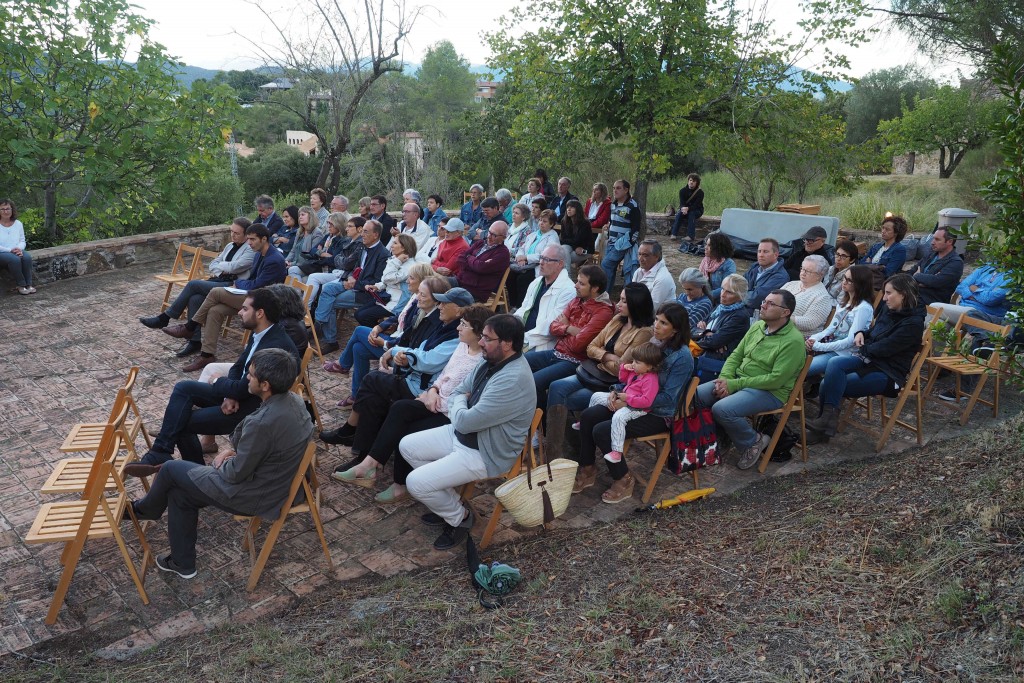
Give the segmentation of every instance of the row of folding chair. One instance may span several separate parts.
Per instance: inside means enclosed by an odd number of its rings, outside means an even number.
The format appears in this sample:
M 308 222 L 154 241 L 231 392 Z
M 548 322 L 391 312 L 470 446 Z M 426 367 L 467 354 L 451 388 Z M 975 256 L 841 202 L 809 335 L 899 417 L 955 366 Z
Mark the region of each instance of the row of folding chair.
M 166 285 L 165 293 L 161 306 L 161 312 L 165 311 L 171 304 L 171 295 L 175 287 L 182 287 L 190 281 L 197 279 L 204 279 L 207 275 L 204 259 L 212 260 L 217 257 L 218 253 L 189 245 L 184 243 L 180 243 L 170 273 L 154 275 L 154 279 Z

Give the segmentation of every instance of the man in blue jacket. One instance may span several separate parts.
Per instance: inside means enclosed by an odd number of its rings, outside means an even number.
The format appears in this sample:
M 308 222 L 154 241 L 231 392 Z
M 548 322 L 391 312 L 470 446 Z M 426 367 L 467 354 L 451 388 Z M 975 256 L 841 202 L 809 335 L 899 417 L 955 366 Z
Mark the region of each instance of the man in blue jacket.
M 233 287 L 217 287 L 211 290 L 195 315 L 184 324 L 163 328 L 163 332 L 175 338 L 190 339 L 198 328 L 203 327 L 201 354 L 183 368 L 185 372 L 198 371 L 216 360 L 216 349 L 225 321 L 240 310 L 248 292 L 272 284 L 283 283 L 288 273 L 283 254 L 271 245 L 269 230 L 265 225 L 253 223 L 246 230 L 246 238 L 250 247 L 255 254 L 248 278 L 235 280 Z
M 164 414 L 162 424 L 151 449 L 140 461 L 126 466 L 125 473 L 134 476 L 147 476 L 155 472 L 164 463 L 171 459 L 176 446 L 183 459 L 203 464 L 203 451 L 198 434 L 228 434 L 248 415 L 257 410 L 260 401 L 248 391 L 246 373 L 256 351 L 271 348 L 284 349 L 298 362 L 296 347 L 283 327 L 276 324 L 282 315 L 279 300 L 269 289 L 261 288 L 246 294 L 239 314 L 243 327 L 252 331 L 250 341 L 227 374 L 211 383 L 187 380 L 176 383 Z
M 779 289 L 789 281 L 789 276 L 785 268 L 784 261 L 779 257 L 780 249 L 778 241 L 773 238 L 765 237 L 759 243 L 757 253 L 757 263 L 748 270 L 744 276 L 748 284 L 748 292 L 744 302 L 751 315 L 760 310 L 761 304 L 765 297 L 774 290 Z

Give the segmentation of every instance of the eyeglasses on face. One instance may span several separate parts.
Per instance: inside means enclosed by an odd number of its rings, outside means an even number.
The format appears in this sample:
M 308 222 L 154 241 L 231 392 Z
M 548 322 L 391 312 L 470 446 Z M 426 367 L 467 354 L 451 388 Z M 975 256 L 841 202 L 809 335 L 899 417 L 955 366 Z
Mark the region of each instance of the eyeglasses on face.
M 850 255 L 843 252 L 838 252 L 838 250 L 835 254 L 835 258 L 838 259 L 840 258 L 845 259 L 850 259 L 851 257 Z
M 495 338 L 484 335 L 481 335 L 480 342 L 486 344 L 490 344 L 499 341 L 498 338 Z
M 762 302 L 761 307 L 766 308 L 776 307 L 788 310 L 786 306 L 774 302 L 766 299 Z
M 541 256 L 539 260 L 543 263 L 556 263 L 561 262 L 561 259 L 555 258 L 545 257 Z

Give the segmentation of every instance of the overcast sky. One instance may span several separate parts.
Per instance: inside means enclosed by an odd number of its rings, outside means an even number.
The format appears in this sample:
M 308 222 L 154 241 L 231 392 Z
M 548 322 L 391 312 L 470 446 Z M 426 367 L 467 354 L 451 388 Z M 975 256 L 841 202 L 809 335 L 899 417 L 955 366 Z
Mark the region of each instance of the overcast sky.
M 244 69 L 259 65 L 257 51 L 250 41 L 273 47 L 277 38 L 267 20 L 247 0 L 134 0 L 140 14 L 156 21 L 150 35 L 166 47 L 169 53 L 190 65 L 213 69 Z M 424 5 L 424 12 L 405 48 L 404 60 L 419 63 L 426 48 L 443 39 L 450 40 L 461 55 L 474 65 L 484 65 L 489 55 L 489 50 L 482 37 L 483 32 L 497 29 L 498 18 L 507 14 L 519 0 L 440 0 L 435 5 L 409 0 L 409 7 Z M 871 43 L 845 52 L 851 61 L 851 76 L 860 77 L 872 70 L 911 63 L 917 64 L 940 80 L 955 80 L 957 65 L 935 64 L 920 56 L 906 36 L 889 33 L 877 20 L 865 21 L 865 26 L 874 28 Z M 769 0 L 769 12 L 780 26 L 789 25 L 799 13 L 797 0 Z M 285 17 L 297 0 L 263 0 L 270 5 L 281 8 L 277 16 Z M 806 68 L 813 68 L 814 64 L 801 64 Z M 344 7 L 347 0 L 339 0 Z

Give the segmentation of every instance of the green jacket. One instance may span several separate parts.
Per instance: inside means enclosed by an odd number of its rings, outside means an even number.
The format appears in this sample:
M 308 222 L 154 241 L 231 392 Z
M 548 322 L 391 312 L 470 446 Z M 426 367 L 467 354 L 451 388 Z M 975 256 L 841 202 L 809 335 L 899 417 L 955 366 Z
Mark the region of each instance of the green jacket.
M 720 374 L 720 379 L 726 379 L 730 394 L 746 388 L 767 390 L 784 403 L 788 400 L 806 358 L 805 342 L 802 334 L 790 321 L 772 335 L 765 335 L 765 322 L 760 320 L 751 327 L 738 346 L 728 357 Z

